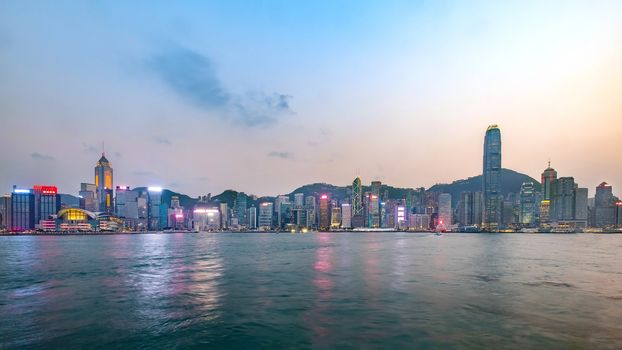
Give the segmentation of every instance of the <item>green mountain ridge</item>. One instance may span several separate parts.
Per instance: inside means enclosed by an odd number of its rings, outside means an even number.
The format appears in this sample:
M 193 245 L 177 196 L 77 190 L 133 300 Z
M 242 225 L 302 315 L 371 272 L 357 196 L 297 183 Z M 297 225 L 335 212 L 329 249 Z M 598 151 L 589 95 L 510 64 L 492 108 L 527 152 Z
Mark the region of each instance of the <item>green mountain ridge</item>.
M 432 192 L 448 193 L 452 195 L 452 201 L 454 205 L 459 201 L 460 193 L 467 191 L 481 191 L 482 185 L 482 174 L 465 179 L 457 180 L 447 184 L 436 184 L 425 191 Z M 343 200 L 351 196 L 351 185 L 339 186 L 326 183 L 314 183 L 301 186 L 286 195 L 292 196 L 296 193 L 302 193 L 306 196 L 319 196 L 323 194 L 328 194 L 331 199 Z M 505 196 L 510 193 L 519 193 L 521 186 L 523 182 L 533 182 L 537 191 L 540 191 L 541 187 L 540 183 L 530 176 L 508 169 L 503 168 L 501 172 L 502 184 L 502 194 Z M 165 203 L 170 203 L 171 196 L 178 196 L 180 200 L 180 204 L 186 208 L 191 208 L 196 204 L 197 199 L 187 195 L 164 189 L 162 193 L 162 198 Z M 217 195 L 211 197 L 211 203 L 227 203 L 230 208 L 233 208 L 238 192 L 232 189 L 228 189 Z M 402 198 L 406 198 L 408 192 L 417 189 L 413 188 L 401 188 L 383 184 L 381 187 L 381 193 L 388 192 L 389 198 L 397 199 Z M 274 201 L 275 197 L 269 196 L 264 196 L 254 200 L 249 196 L 247 204 L 257 206 L 259 202 L 268 201 Z M 363 192 L 370 191 L 370 186 L 363 186 Z M 147 190 L 143 187 L 138 187 L 139 190 Z

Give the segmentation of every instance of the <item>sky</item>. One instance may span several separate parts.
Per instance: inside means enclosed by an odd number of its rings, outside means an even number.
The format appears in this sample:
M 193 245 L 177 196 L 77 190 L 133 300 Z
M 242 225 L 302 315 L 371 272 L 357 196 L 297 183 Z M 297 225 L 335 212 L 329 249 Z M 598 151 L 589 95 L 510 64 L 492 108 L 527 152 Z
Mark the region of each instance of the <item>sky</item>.
M 503 166 L 539 178 L 549 160 L 560 176 L 572 176 L 593 195 L 595 186 L 604 180 L 613 185 L 615 194 L 622 195 L 622 1 L 116 1 L 55 1 L 3 0 L 0 6 L 0 192 L 9 192 L 14 184 L 25 188 L 39 183 L 57 185 L 63 193 L 76 194 L 81 182 L 94 182 L 94 167 L 103 150 L 114 168 L 114 185 L 143 186 L 157 185 L 194 196 L 231 189 L 262 195 L 284 194 L 307 183 L 322 182 L 345 185 L 358 175 L 367 184 L 376 179 L 398 187 L 427 187 L 481 174 L 484 132 L 489 124 L 498 124 L 502 133 Z

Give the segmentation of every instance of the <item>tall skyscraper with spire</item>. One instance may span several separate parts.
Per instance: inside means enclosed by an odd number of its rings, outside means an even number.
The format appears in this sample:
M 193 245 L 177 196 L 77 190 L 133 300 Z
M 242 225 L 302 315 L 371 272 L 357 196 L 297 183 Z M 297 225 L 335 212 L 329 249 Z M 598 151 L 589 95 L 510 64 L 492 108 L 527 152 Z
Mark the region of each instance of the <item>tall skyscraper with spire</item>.
M 360 177 L 354 179 L 352 184 L 351 215 L 352 215 L 351 220 L 352 227 L 362 227 L 364 224 L 364 218 L 362 200 L 363 199 L 362 184 Z
M 542 199 L 540 203 L 540 225 L 543 227 L 548 227 L 551 221 L 551 208 L 553 192 L 553 186 L 557 180 L 557 174 L 556 170 L 551 167 L 551 164 L 549 160 L 548 166 L 541 175 L 542 195 Z
M 485 229 L 496 230 L 501 222 L 502 203 L 501 180 L 501 134 L 498 125 L 490 125 L 487 129 L 485 136 L 483 159 L 483 189 L 484 203 L 483 226 Z
M 99 211 L 111 213 L 113 212 L 113 170 L 110 163 L 105 156 L 103 151 L 101 157 L 94 168 L 95 176 L 95 183 L 99 205 Z

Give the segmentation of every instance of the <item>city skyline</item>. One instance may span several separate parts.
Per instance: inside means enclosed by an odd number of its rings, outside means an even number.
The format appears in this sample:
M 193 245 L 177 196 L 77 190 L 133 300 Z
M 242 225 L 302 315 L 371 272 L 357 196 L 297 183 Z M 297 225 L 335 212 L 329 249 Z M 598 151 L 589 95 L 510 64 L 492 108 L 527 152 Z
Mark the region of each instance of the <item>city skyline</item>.
M 297 188 L 309 184 L 316 184 L 323 183 L 338 186 L 343 186 L 348 187 L 348 184 L 332 183 L 325 181 L 318 181 L 305 184 L 301 183 L 290 189 L 282 192 L 268 193 L 263 193 L 259 192 L 255 189 L 245 190 L 229 186 L 220 191 L 212 191 L 207 189 L 198 193 L 188 193 L 176 190 L 173 186 L 162 185 L 162 182 L 153 181 L 136 184 L 132 184 L 126 181 L 115 182 L 111 188 L 106 186 L 105 183 L 112 184 L 112 165 L 107 158 L 106 154 L 103 150 L 95 164 L 95 176 L 91 182 L 90 178 L 80 180 L 75 191 L 67 191 L 58 186 L 60 193 L 75 195 L 84 189 L 84 185 L 95 186 L 99 194 L 98 197 L 105 203 L 106 196 L 110 197 L 114 189 L 118 187 L 124 188 L 149 187 L 155 187 L 169 190 L 195 198 L 205 195 L 207 193 L 218 194 L 228 190 L 233 190 L 242 193 L 246 192 L 259 197 L 272 197 L 284 194 L 290 194 Z M 428 186 L 415 185 L 405 186 L 401 186 L 389 183 L 383 181 L 384 184 L 389 184 L 394 187 L 415 189 L 420 188 L 428 189 L 434 185 L 445 184 L 450 184 L 456 181 L 464 180 L 471 177 L 480 176 L 486 178 L 485 172 L 487 163 L 485 153 L 488 136 L 491 130 L 498 132 L 496 137 L 500 137 L 498 133 L 499 129 L 498 125 L 492 123 L 484 133 L 485 137 L 483 142 L 484 148 L 484 170 L 481 174 L 465 176 L 445 182 L 436 182 Z M 54 183 L 56 188 L 57 182 L 53 182 L 48 180 L 43 180 L 38 182 L 28 183 L 14 183 L 5 190 L 7 195 L 13 187 L 22 188 L 27 188 L 31 186 L 35 183 L 40 184 L 50 184 Z M 496 169 L 508 169 L 528 176 L 536 180 L 541 177 L 523 173 L 519 170 L 503 166 L 499 157 Z M 377 178 L 369 178 L 367 182 L 373 187 L 373 183 L 379 181 Z M 358 181 L 360 187 L 363 183 L 360 175 L 356 175 L 355 182 Z M 609 184 L 614 184 L 614 181 L 610 181 L 606 179 L 601 179 L 598 184 L 605 182 Z M 549 160 L 545 172 L 551 168 L 551 161 Z M 591 190 L 595 194 L 596 185 L 594 185 Z M 501 143 L 499 140 L 497 144 L 502 151 Z M 110 193 L 111 194 L 105 195 L 106 187 Z M 545 186 L 544 182 L 540 181 L 538 182 Z M 105 176 L 104 171 L 109 172 Z M 99 178 L 104 179 L 100 183 Z M 495 176 L 499 176 L 498 171 Z M 562 176 L 566 173 L 562 171 Z M 24 174 L 27 176 L 32 174 Z
M 7 1 L 0 5 L 0 74 L 0 116 L 5 132 L 0 140 L 0 189 L 7 192 L 13 184 L 54 183 L 66 193 L 78 193 L 80 181 L 91 177 L 90 163 L 101 154 L 101 142 L 106 141 L 106 156 L 115 167 L 115 182 L 132 186 L 155 184 L 193 195 L 232 189 L 263 195 L 285 193 L 305 183 L 323 182 L 346 185 L 356 176 L 404 187 L 427 187 L 480 174 L 482 126 L 498 123 L 504 132 L 504 166 L 537 178 L 549 159 L 562 176 L 572 175 L 592 192 L 602 180 L 622 189 L 622 165 L 618 151 L 622 146 L 622 101 L 615 93 L 622 90 L 621 48 L 622 28 L 622 2 L 556 2 L 388 3 L 317 3 L 301 5 L 266 3 L 197 4 L 182 8 L 141 3 L 36 3 Z M 139 25 L 132 16 L 142 13 Z

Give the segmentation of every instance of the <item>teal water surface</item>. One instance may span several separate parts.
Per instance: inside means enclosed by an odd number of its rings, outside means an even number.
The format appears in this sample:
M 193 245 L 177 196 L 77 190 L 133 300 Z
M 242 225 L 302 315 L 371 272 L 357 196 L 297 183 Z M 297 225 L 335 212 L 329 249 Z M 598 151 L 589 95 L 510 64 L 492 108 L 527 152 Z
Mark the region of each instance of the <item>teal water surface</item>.
M 622 235 L 448 234 L 437 236 L 426 233 L 312 233 L 304 234 L 242 233 L 178 234 L 91 236 L 36 236 L 0 237 L 0 349 L 23 348 L 48 349 L 99 348 L 145 349 L 166 348 L 258 349 L 310 348 L 527 349 L 622 349 Z

